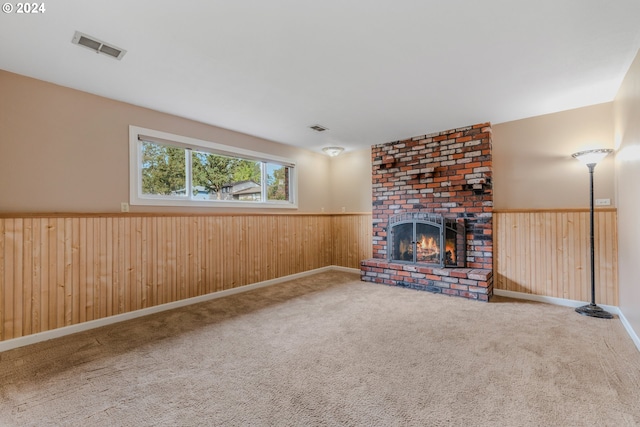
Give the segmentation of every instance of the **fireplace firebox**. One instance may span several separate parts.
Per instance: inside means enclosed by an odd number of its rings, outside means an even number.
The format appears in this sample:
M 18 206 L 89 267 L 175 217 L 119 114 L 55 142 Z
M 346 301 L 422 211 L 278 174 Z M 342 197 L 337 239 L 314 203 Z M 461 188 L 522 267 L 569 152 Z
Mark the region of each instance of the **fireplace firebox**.
M 390 217 L 388 225 L 389 252 L 388 260 L 393 262 L 421 264 L 440 267 L 465 267 L 466 253 L 465 231 L 464 220 L 459 218 L 447 218 L 438 214 L 419 212 L 403 213 Z

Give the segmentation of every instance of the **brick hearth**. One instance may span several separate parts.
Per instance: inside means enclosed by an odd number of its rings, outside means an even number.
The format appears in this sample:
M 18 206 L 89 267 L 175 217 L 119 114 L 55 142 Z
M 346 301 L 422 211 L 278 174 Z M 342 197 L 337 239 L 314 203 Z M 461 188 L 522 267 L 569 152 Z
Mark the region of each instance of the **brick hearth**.
M 491 128 L 489 122 L 413 138 L 407 140 L 372 146 L 373 210 L 373 259 L 361 261 L 361 278 L 365 281 L 413 288 L 484 301 L 488 301 L 493 294 L 492 257 L 492 239 Z M 431 212 L 451 218 L 463 218 L 466 225 L 466 268 L 437 268 L 415 264 L 396 263 L 388 261 L 387 242 L 387 228 L 389 216 L 404 212 Z
M 486 269 L 454 268 L 440 268 L 424 267 L 417 264 L 409 264 L 393 263 L 381 260 L 369 259 L 361 262 L 361 280 L 395 286 L 399 286 L 456 296 L 483 301 L 488 301 L 493 293 L 493 281 L 492 270 Z

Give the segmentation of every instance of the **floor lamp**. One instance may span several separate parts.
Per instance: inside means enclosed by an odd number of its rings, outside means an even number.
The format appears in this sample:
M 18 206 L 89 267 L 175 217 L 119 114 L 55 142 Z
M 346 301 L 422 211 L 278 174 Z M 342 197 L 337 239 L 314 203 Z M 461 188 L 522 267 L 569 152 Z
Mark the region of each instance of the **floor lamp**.
M 610 149 L 593 149 L 572 154 L 572 157 L 582 162 L 589 168 L 590 180 L 590 252 L 591 274 L 591 303 L 587 305 L 576 308 L 575 311 L 583 315 L 593 317 L 609 319 L 613 319 L 613 315 L 595 304 L 595 261 L 594 238 L 594 192 L 593 175 L 596 164 L 614 150 Z

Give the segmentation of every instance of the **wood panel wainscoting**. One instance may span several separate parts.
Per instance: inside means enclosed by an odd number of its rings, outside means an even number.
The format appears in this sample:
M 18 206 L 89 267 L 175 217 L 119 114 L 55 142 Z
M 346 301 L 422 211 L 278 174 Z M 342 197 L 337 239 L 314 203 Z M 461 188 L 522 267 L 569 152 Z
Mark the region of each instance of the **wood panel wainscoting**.
M 0 341 L 16 338 L 132 311 L 333 265 L 359 269 L 360 260 L 372 257 L 371 213 L 356 214 L 227 214 L 181 215 L 147 214 L 96 214 L 0 215 Z
M 543 296 L 590 302 L 591 298 L 590 261 L 590 225 L 588 209 L 559 210 L 495 210 L 493 215 L 494 233 L 494 289 L 512 291 Z M 614 208 L 596 209 L 594 218 L 595 256 L 596 304 L 618 306 L 618 285 L 617 210 Z

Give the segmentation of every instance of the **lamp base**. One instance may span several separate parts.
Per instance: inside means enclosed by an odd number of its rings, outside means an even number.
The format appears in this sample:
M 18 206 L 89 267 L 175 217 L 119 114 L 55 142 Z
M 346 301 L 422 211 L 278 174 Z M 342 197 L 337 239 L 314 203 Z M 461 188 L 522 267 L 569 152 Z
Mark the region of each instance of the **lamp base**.
M 600 307 L 594 304 L 590 304 L 588 305 L 582 306 L 575 309 L 576 312 L 582 315 L 599 318 L 609 319 L 613 319 L 613 315 Z

